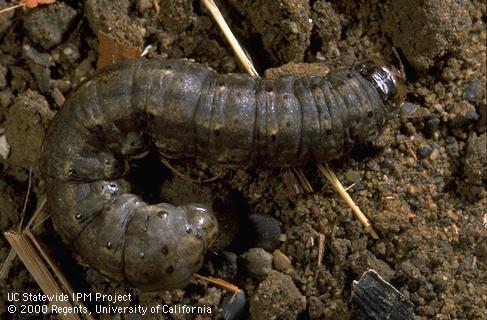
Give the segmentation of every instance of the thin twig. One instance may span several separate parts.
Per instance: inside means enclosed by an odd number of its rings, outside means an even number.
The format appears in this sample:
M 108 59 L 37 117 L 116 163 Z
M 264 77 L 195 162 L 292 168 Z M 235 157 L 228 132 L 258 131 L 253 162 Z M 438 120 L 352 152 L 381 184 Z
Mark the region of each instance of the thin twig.
M 212 283 L 232 292 L 236 293 L 240 292 L 240 288 L 224 280 L 210 276 L 206 277 L 207 276 L 202 276 L 198 274 L 193 274 L 194 277 Z
M 318 249 L 318 254 L 317 265 L 318 267 L 321 265 L 323 256 L 324 256 L 325 246 L 325 238 L 324 234 L 320 233 L 319 234 Z
M 5 8 L 1 10 L 0 9 L 0 14 L 13 10 L 17 8 L 25 6 L 25 3 L 19 3 L 19 4 L 9 7 Z
M 60 287 L 42 259 L 32 244 L 29 236 L 11 230 L 4 233 L 5 237 L 38 284 L 42 291 L 49 296 L 58 296 L 64 292 Z M 79 320 L 82 318 L 77 313 L 58 314 L 64 319 L 71 320 Z M 72 308 L 73 306 L 70 302 L 63 299 L 60 299 L 54 302 L 58 306 L 62 308 Z
M 30 194 L 32 182 L 32 167 L 29 168 L 28 183 L 28 187 L 26 193 L 25 199 L 24 200 L 23 209 L 22 209 L 20 222 L 18 226 L 17 230 L 19 233 L 22 229 L 23 221 L 25 217 L 27 206 Z
M 369 220 L 363 213 L 360 209 L 354 202 L 350 196 L 345 190 L 343 186 L 338 179 L 334 173 L 330 170 L 326 164 L 317 164 L 318 168 L 321 172 L 328 180 L 337 191 L 340 196 L 347 204 L 351 208 L 355 215 L 359 220 L 362 224 L 367 232 L 375 239 L 379 239 L 379 237 Z
M 213 0 L 202 0 L 204 5 L 210 12 L 220 28 L 229 42 L 238 59 L 248 74 L 255 76 L 259 76 L 258 72 L 257 72 L 248 56 L 247 56 L 227 24 L 220 11 L 216 5 Z

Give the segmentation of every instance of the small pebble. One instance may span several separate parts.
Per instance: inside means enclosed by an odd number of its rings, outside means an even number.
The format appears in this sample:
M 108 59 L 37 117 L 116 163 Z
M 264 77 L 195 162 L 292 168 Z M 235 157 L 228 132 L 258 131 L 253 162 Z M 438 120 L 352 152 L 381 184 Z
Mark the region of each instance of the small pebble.
M 451 136 L 448 136 L 446 139 L 446 144 L 447 142 L 446 149 L 446 150 L 451 157 L 459 157 L 459 146 L 457 141 L 455 137 Z
M 421 145 L 417 150 L 418 155 L 423 158 L 430 156 L 433 151 L 433 150 L 430 145 L 425 144 L 423 145 Z
M 280 250 L 276 249 L 273 253 L 273 263 L 276 270 L 287 273 L 288 272 L 292 270 L 293 268 L 291 261 L 285 254 L 283 254 Z
M 434 149 L 432 153 L 430 155 L 430 160 L 434 161 L 436 160 L 440 157 L 440 153 L 438 149 Z
M 438 130 L 440 122 L 441 122 L 439 118 L 435 117 L 427 121 L 428 128 L 432 131 L 434 131 Z
M 261 248 L 251 248 L 240 256 L 240 257 L 245 268 L 251 276 L 259 280 L 266 278 L 269 273 L 272 269 L 272 256 L 273 255 Z
M 251 214 L 249 217 L 250 223 L 250 227 L 252 242 L 252 246 L 262 248 L 269 251 L 276 249 L 279 244 L 279 237 L 281 233 L 281 229 L 279 225 L 279 221 L 273 217 L 269 215 L 265 214 Z
M 7 140 L 7 139 L 6 135 L 0 135 L 0 156 L 4 159 L 6 160 L 8 157 L 10 153 L 10 146 Z
M 485 81 L 484 83 L 479 79 L 473 79 L 468 85 L 463 94 L 463 98 L 471 102 L 475 103 L 479 103 L 485 95 L 486 90 L 485 85 Z
M 352 170 L 347 170 L 344 176 L 348 183 L 351 183 L 349 184 L 355 183 L 361 179 L 360 173 L 358 171 Z
M 417 109 L 418 109 L 418 105 L 408 102 L 406 102 L 401 106 L 400 113 L 401 118 L 407 118 L 411 116 L 416 113 Z

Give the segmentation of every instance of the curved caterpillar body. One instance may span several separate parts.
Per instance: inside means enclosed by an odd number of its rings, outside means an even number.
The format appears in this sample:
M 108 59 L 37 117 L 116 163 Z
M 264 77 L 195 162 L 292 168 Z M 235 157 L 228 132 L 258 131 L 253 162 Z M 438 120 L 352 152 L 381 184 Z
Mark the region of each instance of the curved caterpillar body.
M 173 206 L 165 203 L 149 205 L 130 192 L 131 183 L 128 179 L 129 161 L 154 150 L 173 158 L 200 157 L 209 162 L 233 165 L 295 166 L 339 157 L 356 143 L 375 138 L 403 101 L 405 92 L 404 79 L 394 67 L 367 61 L 350 68 L 330 72 L 327 77 L 303 77 L 287 76 L 275 79 L 261 79 L 241 74 L 222 75 L 203 65 L 186 61 L 153 59 L 127 61 L 106 68 L 81 85 L 70 95 L 50 126 L 43 148 L 42 170 L 45 177 L 49 207 L 57 230 L 65 242 L 69 243 L 84 262 L 107 276 L 147 291 L 183 287 L 201 266 L 204 255 L 217 236 L 218 225 L 210 209 L 200 205 Z

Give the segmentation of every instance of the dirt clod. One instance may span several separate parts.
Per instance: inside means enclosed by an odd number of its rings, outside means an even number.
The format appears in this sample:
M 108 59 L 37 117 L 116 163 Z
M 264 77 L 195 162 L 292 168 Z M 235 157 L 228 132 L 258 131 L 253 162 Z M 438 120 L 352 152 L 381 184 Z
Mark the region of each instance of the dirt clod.
M 468 181 L 473 184 L 479 184 L 486 183 L 487 179 L 486 169 L 487 159 L 487 133 L 484 133 L 478 136 L 474 132 L 469 138 L 467 144 L 467 152 L 465 160 L 464 172 L 466 176 Z
M 54 4 L 46 6 L 41 6 L 37 8 L 28 10 L 24 22 L 24 27 L 30 39 L 45 49 L 49 49 L 61 43 L 65 35 L 74 23 L 77 12 L 67 4 L 60 2 Z
M 261 280 L 266 278 L 272 269 L 272 255 L 268 252 L 263 249 L 259 248 L 251 248 L 240 256 L 243 265 L 252 277 Z
M 11 151 L 8 160 L 10 167 L 10 171 L 23 180 L 27 179 L 27 173 L 31 167 L 36 174 L 38 171 L 38 163 L 40 155 L 40 150 L 44 135 L 47 127 L 54 114 L 50 109 L 48 104 L 43 96 L 31 90 L 28 90 L 16 99 L 13 105 L 10 109 L 6 123 L 6 135 L 11 147 Z
M 385 31 L 392 39 L 395 47 L 401 49 L 410 63 L 418 70 L 423 71 L 431 67 L 435 62 L 435 60 L 447 54 L 458 50 L 458 46 L 464 42 L 470 29 L 471 22 L 470 17 L 467 11 L 467 2 L 450 0 L 446 1 L 440 0 L 425 1 L 417 0 L 400 0 L 398 1 L 389 1 L 385 16 Z
M 249 1 L 238 1 L 232 0 L 231 2 L 242 14 L 250 19 L 250 29 L 261 37 L 264 47 L 272 64 L 277 66 L 281 64 L 293 61 L 298 62 L 303 60 L 305 51 L 304 48 L 308 47 L 311 31 L 310 14 L 310 10 L 308 1 L 301 0 L 265 1 L 267 0 Z M 266 15 L 261 13 L 266 11 Z
M 251 319 L 256 320 L 266 320 L 273 319 L 292 320 L 296 319 L 298 314 L 304 310 L 306 306 L 306 299 L 299 291 L 294 284 L 290 276 L 285 275 L 276 271 L 272 271 L 269 275 L 259 286 L 250 300 L 250 311 Z

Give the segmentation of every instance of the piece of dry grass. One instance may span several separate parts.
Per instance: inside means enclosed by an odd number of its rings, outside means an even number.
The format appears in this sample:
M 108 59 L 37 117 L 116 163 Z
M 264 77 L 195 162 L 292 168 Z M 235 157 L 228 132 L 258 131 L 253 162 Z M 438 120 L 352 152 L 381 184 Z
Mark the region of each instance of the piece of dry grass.
M 31 232 L 28 229 L 21 233 L 11 230 L 4 233 L 5 237 L 39 286 L 45 295 L 52 297 L 59 297 L 63 295 L 67 295 L 69 300 L 61 299 L 50 302 L 50 306 L 55 305 L 66 310 L 69 308 L 78 307 L 85 308 L 78 302 L 73 302 L 71 298 L 74 292 L 62 274 L 52 261 Z M 66 320 L 93 320 L 94 318 L 87 313 L 68 312 L 58 314 L 59 317 Z
M 329 169 L 328 165 L 324 164 L 317 164 L 318 168 L 321 172 L 330 182 L 339 195 L 346 203 L 352 210 L 355 215 L 362 224 L 367 232 L 375 239 L 379 239 L 379 237 L 369 220 L 356 204 L 347 192 L 334 173 Z

